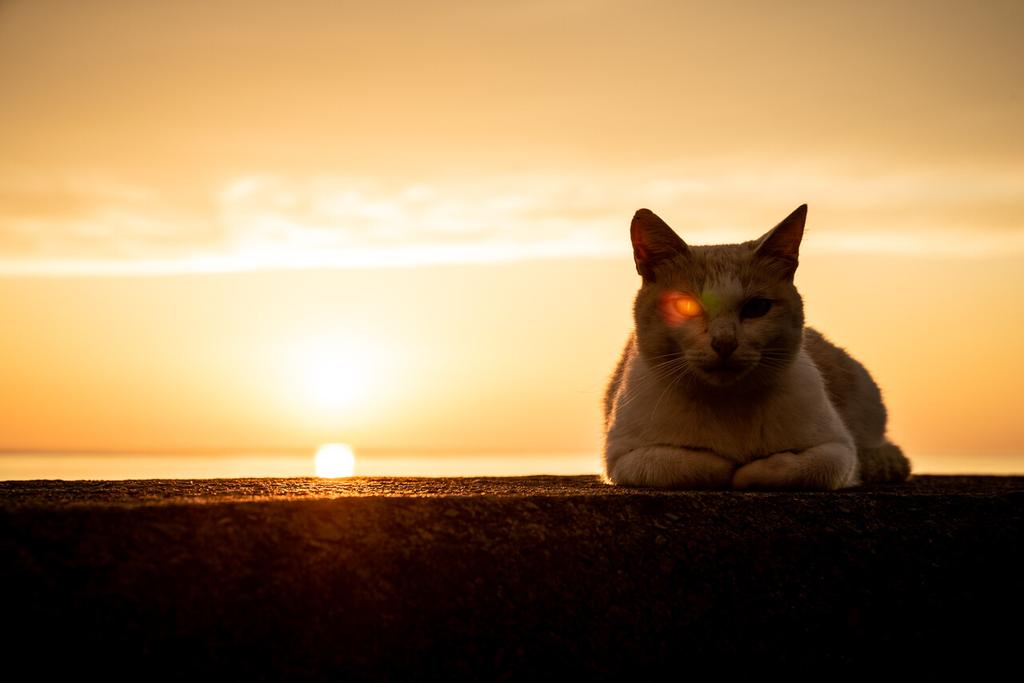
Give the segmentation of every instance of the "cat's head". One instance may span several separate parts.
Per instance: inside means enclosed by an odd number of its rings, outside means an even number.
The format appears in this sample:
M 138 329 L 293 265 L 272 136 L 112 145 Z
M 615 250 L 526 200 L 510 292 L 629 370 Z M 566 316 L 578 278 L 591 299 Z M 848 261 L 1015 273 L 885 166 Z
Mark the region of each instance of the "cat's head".
M 689 246 L 663 221 L 647 208 L 637 211 L 630 226 L 636 268 L 644 280 L 633 307 L 639 349 L 655 372 L 684 386 L 693 385 L 726 388 L 769 383 L 794 359 L 801 343 L 804 320 L 802 300 L 793 283 L 806 216 L 806 205 L 801 206 L 761 238 L 740 244 L 699 246 Z

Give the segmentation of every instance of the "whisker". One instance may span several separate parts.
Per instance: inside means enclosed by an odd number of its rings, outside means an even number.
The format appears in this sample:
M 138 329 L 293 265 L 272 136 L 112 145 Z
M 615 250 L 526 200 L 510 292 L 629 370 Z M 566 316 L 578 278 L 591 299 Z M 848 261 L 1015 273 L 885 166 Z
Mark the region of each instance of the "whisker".
M 680 379 L 686 375 L 689 370 L 689 366 L 684 366 L 669 385 L 663 390 L 655 404 L 648 418 L 647 424 L 649 429 L 659 406 L 666 393 L 672 389 Z
M 616 404 L 621 407 L 627 405 L 643 392 L 652 381 L 665 380 L 679 372 L 688 370 L 686 360 L 681 358 L 659 364 L 647 375 L 639 378 L 633 377 L 626 389 L 618 395 Z
M 688 369 L 689 360 L 677 354 L 668 354 L 676 357 L 650 366 L 647 373 L 640 377 L 632 376 L 627 382 L 625 389 L 620 391 L 616 399 L 616 405 L 621 408 L 630 403 L 647 388 L 650 383 L 669 379 L 681 371 L 685 373 Z

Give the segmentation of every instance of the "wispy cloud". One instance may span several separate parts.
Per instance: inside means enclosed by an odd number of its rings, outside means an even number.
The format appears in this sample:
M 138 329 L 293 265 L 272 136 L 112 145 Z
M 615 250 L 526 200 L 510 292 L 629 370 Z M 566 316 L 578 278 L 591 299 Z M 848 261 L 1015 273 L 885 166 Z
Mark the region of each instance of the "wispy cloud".
M 423 178 L 400 181 L 334 176 L 297 177 L 264 173 L 247 174 L 209 189 L 201 202 L 182 203 L 155 188 L 96 178 L 0 180 L 0 274 L 153 273 L 270 268 L 393 266 L 567 257 L 584 258 L 628 255 L 627 223 L 634 208 L 646 205 L 664 216 L 691 244 L 731 242 L 754 238 L 802 201 L 813 204 L 805 250 L 813 251 L 871 252 L 931 256 L 983 257 L 1000 254 L 1024 254 L 1024 173 L 1015 170 L 974 174 L 931 171 L 880 176 L 793 168 L 738 172 L 719 168 L 685 171 L 666 169 L 633 174 L 596 172 L 492 177 Z

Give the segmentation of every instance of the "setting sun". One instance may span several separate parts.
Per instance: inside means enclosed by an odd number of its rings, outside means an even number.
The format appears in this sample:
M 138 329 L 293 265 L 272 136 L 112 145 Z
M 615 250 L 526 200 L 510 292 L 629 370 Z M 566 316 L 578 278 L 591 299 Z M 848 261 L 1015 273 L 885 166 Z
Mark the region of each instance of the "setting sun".
M 334 443 L 321 445 L 315 456 L 315 472 L 317 477 L 326 478 L 337 478 L 354 476 L 355 458 L 352 448 L 348 444 Z

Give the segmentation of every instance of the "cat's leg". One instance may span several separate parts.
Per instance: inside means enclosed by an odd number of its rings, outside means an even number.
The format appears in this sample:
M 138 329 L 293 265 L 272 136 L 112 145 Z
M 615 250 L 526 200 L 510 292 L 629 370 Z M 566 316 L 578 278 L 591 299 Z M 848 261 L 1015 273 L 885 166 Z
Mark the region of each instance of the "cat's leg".
M 621 485 L 687 489 L 724 489 L 730 487 L 735 467 L 734 463 L 710 452 L 658 445 L 636 448 L 609 460 L 608 477 L 613 483 Z
M 832 442 L 813 447 L 798 453 L 782 452 L 752 461 L 736 470 L 731 485 L 736 489 L 799 490 L 831 490 L 859 485 L 856 452 L 850 444 L 845 442 Z

